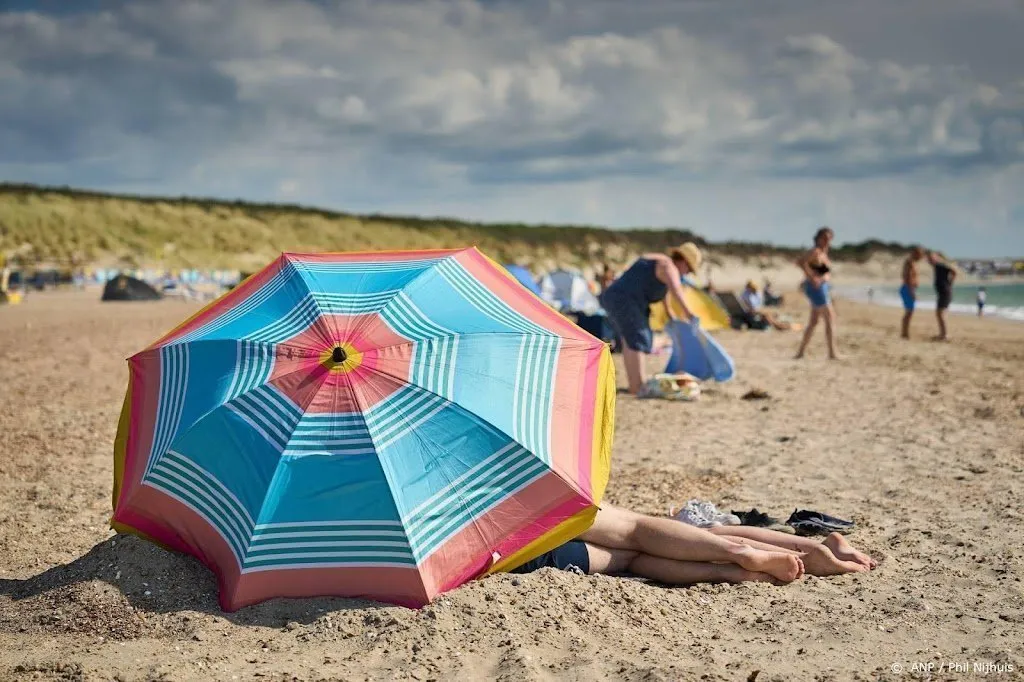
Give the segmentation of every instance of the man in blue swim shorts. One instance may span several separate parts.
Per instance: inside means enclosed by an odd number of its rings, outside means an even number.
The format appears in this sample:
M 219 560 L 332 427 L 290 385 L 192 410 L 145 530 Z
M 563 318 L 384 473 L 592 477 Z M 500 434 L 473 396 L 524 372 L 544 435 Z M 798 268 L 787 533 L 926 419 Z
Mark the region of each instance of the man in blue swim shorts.
M 593 525 L 576 539 L 566 543 L 515 569 L 513 573 L 527 573 L 547 567 L 589 574 L 629 574 L 671 585 L 684 585 L 702 582 L 766 581 L 776 583 L 788 583 L 805 574 L 824 576 L 872 570 L 878 563 L 848 543 L 842 535 L 835 533 L 822 542 L 809 538 L 790 535 L 768 529 L 745 526 L 722 526 L 708 529 L 698 528 L 675 519 L 649 516 L 610 506 L 603 506 L 598 512 Z
M 904 261 L 902 272 L 902 285 L 899 291 L 905 311 L 902 321 L 901 334 L 902 339 L 909 339 L 909 329 L 916 302 L 916 295 L 919 279 L 917 264 L 924 258 L 925 252 L 921 246 L 916 246 Z

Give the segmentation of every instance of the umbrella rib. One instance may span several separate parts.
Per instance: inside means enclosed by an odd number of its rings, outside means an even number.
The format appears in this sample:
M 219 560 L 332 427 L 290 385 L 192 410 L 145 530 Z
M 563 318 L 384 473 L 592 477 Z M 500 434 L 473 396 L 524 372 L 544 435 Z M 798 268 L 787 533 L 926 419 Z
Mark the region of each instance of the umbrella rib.
M 399 296 L 406 291 L 418 281 L 434 271 L 434 269 L 442 263 L 457 256 L 461 253 L 470 249 L 466 248 L 449 254 L 428 265 L 420 272 L 414 276 L 407 282 L 400 286 L 402 287 L 376 311 L 376 316 L 383 320 L 384 314 Z M 370 323 L 368 319 L 361 324 L 356 326 L 353 330 L 354 334 L 362 331 Z
M 393 492 L 394 489 L 392 480 L 388 474 L 387 470 L 381 461 L 381 468 L 388 482 L 392 500 L 395 505 L 396 511 L 398 511 L 398 505 Z M 482 546 L 487 546 L 486 537 L 481 529 L 477 518 L 472 518 L 472 523 L 474 528 L 478 534 Z M 454 406 L 459 409 L 465 409 L 434 392 L 423 388 L 416 384 L 412 384 L 417 386 L 417 388 L 440 398 L 449 404 Z M 412 383 L 400 380 L 389 373 L 373 368 L 368 368 L 370 371 L 397 381 L 401 383 Z M 405 535 L 411 551 L 412 549 L 412 544 L 409 538 L 408 532 L 404 524 L 405 522 L 399 510 L 399 517 L 402 522 L 402 530 Z M 442 468 L 440 471 L 447 481 L 448 486 L 454 486 L 454 481 Z M 427 442 L 421 433 L 414 429 L 411 434 L 422 441 Z M 372 442 L 375 437 L 367 424 L 367 430 L 370 436 Z M 460 498 L 460 503 L 464 510 L 469 506 Z M 380 460 L 380 452 L 375 443 L 375 450 L 377 450 L 378 460 Z M 358 397 L 359 394 L 355 387 L 353 387 L 353 394 Z M 475 417 L 483 421 L 477 414 L 469 412 Z M 421 572 L 419 576 L 422 584 L 423 578 Z M 513 438 L 509 441 L 518 444 Z M 492 426 L 490 427 L 500 432 L 501 431 Z M 365 411 L 365 407 L 359 406 Z M 439 446 L 441 445 L 435 442 L 434 444 Z M 423 582 L 425 590 L 426 585 Z
M 510 434 L 487 421 L 478 414 L 467 407 L 455 402 L 436 392 L 426 388 L 411 379 L 403 379 L 377 367 L 366 367 L 370 371 L 398 382 L 414 385 L 419 389 L 442 399 L 447 403 L 470 414 L 477 419 L 486 423 L 492 428 L 532 455 L 537 456 L 532 450 Z M 566 473 L 557 467 L 553 457 L 551 462 L 547 464 L 552 471 L 575 492 L 584 497 L 589 496 Z
M 420 340 L 404 339 L 400 342 L 377 346 L 374 350 L 382 350 L 410 346 L 414 346 L 418 343 L 431 340 L 470 337 L 477 338 L 493 336 L 498 337 L 505 337 L 512 336 L 520 338 L 524 337 L 559 338 L 562 342 L 562 347 L 577 349 L 587 349 L 606 344 L 595 337 L 595 343 L 588 343 L 584 340 L 560 336 L 553 333 L 549 335 L 532 334 L 520 331 L 497 331 L 489 330 L 477 332 L 454 332 L 449 335 L 439 335 Z
M 379 455 L 379 450 L 372 431 L 366 422 L 365 415 L 368 410 L 358 391 L 356 386 L 347 375 L 343 375 L 345 384 L 354 398 L 358 411 L 353 413 L 359 417 L 368 435 L 386 481 L 388 492 L 398 520 L 402 524 L 402 517 L 394 491 L 394 483 Z M 419 561 L 416 565 L 417 577 L 423 590 L 425 598 L 429 595 L 427 586 L 419 569 Z M 409 550 L 413 551 L 411 542 L 404 524 L 400 528 Z M 324 381 L 313 394 L 310 403 L 314 402 L 328 382 Z M 285 451 L 294 437 L 294 427 L 284 448 Z M 257 518 L 262 514 L 263 505 L 262 503 Z M 278 461 L 277 468 L 283 460 L 283 455 Z
M 178 434 L 169 444 L 167 450 L 172 450 L 177 442 L 186 435 L 201 422 L 218 410 L 270 384 L 270 380 L 268 379 L 237 394 L 229 399 L 215 405 L 198 417 L 187 427 Z M 300 367 L 273 378 L 276 381 L 301 372 L 308 372 L 306 368 Z M 223 340 L 207 339 L 188 343 L 195 343 L 217 341 Z M 256 343 L 273 347 L 280 347 L 281 344 L 268 344 L 261 342 Z M 300 411 L 304 410 L 304 406 L 297 405 Z M 155 456 L 158 458 L 164 455 L 166 451 Z M 151 349 L 148 349 L 142 353 L 149 353 Z M 295 347 L 302 350 L 306 349 Z

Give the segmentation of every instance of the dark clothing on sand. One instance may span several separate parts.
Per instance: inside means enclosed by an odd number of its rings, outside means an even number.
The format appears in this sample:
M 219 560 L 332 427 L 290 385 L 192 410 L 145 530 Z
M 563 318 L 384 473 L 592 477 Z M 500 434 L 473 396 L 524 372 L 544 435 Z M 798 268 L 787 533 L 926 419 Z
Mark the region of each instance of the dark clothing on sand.
M 589 572 L 589 557 L 585 542 L 577 540 L 572 540 L 532 560 L 513 570 L 512 573 L 528 573 L 546 567 L 555 568 L 561 570 L 568 570 L 573 566 L 578 568 L 585 574 Z

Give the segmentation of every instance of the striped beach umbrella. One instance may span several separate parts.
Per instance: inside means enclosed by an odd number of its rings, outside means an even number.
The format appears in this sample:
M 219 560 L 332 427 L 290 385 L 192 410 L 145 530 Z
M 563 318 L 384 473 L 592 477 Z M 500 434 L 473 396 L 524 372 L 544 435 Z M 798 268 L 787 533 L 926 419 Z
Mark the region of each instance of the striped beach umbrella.
M 575 536 L 591 524 L 608 478 L 614 404 L 614 375 L 607 346 L 564 319 L 476 249 L 383 253 L 286 254 L 129 360 L 130 378 L 116 440 L 113 527 L 196 556 L 218 575 L 221 606 L 227 611 L 277 596 L 357 596 L 413 606 L 487 572 L 509 570 Z

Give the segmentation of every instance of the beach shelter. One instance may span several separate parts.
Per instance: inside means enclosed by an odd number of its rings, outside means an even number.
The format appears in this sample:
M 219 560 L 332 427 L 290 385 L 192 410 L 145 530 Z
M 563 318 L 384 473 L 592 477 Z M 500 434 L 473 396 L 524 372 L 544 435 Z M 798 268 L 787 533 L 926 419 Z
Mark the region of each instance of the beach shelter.
M 108 281 L 104 288 L 101 301 L 142 301 L 157 300 L 161 298 L 161 294 L 149 284 L 139 279 L 124 274 L 120 274 Z
M 422 606 L 439 593 L 486 573 L 511 569 L 578 535 L 591 524 L 608 479 L 615 398 L 614 373 L 607 345 L 582 331 L 515 282 L 505 270 L 475 249 L 383 253 L 285 254 L 129 360 L 130 377 L 115 446 L 112 526 L 198 557 L 218 575 L 221 607 L 230 611 L 268 598 L 331 595 L 369 598 L 410 606 Z
M 732 358 L 720 344 L 697 323 L 691 321 L 671 320 L 664 327 L 672 342 L 672 353 L 663 372 L 670 374 L 686 373 L 702 380 L 713 379 L 718 382 L 727 382 L 735 376 L 735 364 Z
M 541 295 L 541 290 L 531 272 L 526 268 L 522 266 L 513 264 L 507 264 L 503 267 L 511 274 L 525 287 L 533 293 L 539 296 Z
M 602 310 L 599 300 L 591 291 L 586 279 L 578 273 L 562 270 L 556 270 L 544 276 L 540 281 L 541 297 L 563 312 L 580 313 L 587 315 L 594 315 Z
M 706 331 L 714 331 L 730 328 L 730 316 L 713 297 L 699 288 L 693 280 L 685 277 L 682 280 L 684 297 L 688 308 L 700 319 L 702 329 Z M 666 308 L 665 302 L 660 302 L 651 306 L 649 323 L 654 331 L 662 331 L 670 320 Z M 672 301 L 672 306 L 677 307 L 674 301 L 669 295 L 666 299 Z M 680 316 L 682 311 L 676 311 Z

